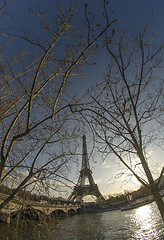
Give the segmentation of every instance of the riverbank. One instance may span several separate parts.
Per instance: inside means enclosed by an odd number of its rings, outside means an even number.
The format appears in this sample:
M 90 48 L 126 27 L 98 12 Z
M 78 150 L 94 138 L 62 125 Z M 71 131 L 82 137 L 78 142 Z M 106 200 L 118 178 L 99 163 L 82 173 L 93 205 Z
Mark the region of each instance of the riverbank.
M 106 212 L 94 213 L 78 214 L 70 217 L 62 218 L 61 220 L 57 221 L 53 219 L 52 220 L 40 223 L 37 221 L 22 220 L 18 223 L 14 218 L 10 225 L 0 223 L 0 240 L 37 240 L 82 240 L 86 239 L 90 240 L 94 239 L 105 240 L 110 240 L 108 239 L 116 240 L 120 239 L 123 240 L 132 239 L 136 239 L 140 240 L 145 239 L 159 240 L 163 239 L 164 233 L 164 225 L 161 218 L 156 205 L 154 202 L 131 211 L 121 211 L 119 210 Z
M 96 213 L 112 211 L 116 210 L 120 210 L 122 211 L 134 209 L 148 204 L 153 202 L 154 200 L 153 196 L 150 196 L 143 198 L 133 201 L 125 202 L 127 201 L 122 202 L 112 203 L 111 204 L 107 203 L 95 204 L 94 203 L 88 204 L 90 203 L 83 204 L 80 210 L 80 213 Z M 161 194 L 163 197 L 164 193 Z

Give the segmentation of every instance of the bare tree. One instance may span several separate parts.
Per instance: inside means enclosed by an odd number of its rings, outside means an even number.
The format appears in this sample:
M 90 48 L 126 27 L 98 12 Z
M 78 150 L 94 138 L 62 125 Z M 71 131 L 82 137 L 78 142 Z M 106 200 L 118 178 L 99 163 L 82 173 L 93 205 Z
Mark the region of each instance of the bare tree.
M 77 134 L 78 129 L 75 125 L 75 120 L 69 102 L 70 98 L 68 94 L 68 78 L 73 75 L 78 75 L 80 67 L 86 63 L 87 59 L 101 48 L 101 42 L 99 48 L 95 44 L 105 32 L 115 21 L 107 24 L 103 27 L 99 28 L 89 19 L 87 11 L 87 4 L 84 8 L 84 18 L 85 26 L 78 26 L 73 22 L 78 16 L 75 7 L 71 4 L 70 8 L 65 11 L 62 7 L 58 5 L 58 13 L 55 24 L 49 24 L 47 16 L 38 9 L 35 14 L 31 9 L 31 12 L 41 18 L 42 24 L 44 26 L 45 36 L 39 40 L 26 33 L 24 35 L 11 33 L 6 30 L 3 31 L 3 35 L 8 38 L 7 43 L 13 42 L 13 46 L 18 48 L 7 56 L 7 51 L 12 46 L 6 47 L 6 52 L 3 52 L 3 59 L 1 63 L 1 95 L 0 99 L 1 103 L 1 133 L 0 131 L 1 143 L 0 178 L 0 184 L 5 183 L 12 184 L 15 189 L 0 206 L 0 210 L 21 190 L 30 184 L 44 180 L 56 174 L 56 178 L 60 176 L 60 171 L 71 160 L 75 150 L 73 139 Z M 17 180 L 14 186 L 14 179 L 18 180 L 17 175 L 23 176 L 19 184 Z M 19 48 L 20 41 L 23 41 L 23 49 Z
M 121 36 L 113 38 L 113 44 L 108 45 L 108 39 L 105 39 L 107 51 L 110 57 L 110 62 L 108 66 L 108 72 L 104 81 L 89 92 L 92 102 L 89 107 L 82 106 L 80 110 L 81 114 L 86 118 L 92 127 L 94 133 L 97 138 L 98 146 L 101 152 L 109 158 L 113 154 L 138 180 L 141 183 L 150 189 L 158 206 L 161 215 L 164 221 L 164 204 L 159 192 L 158 186 L 164 170 L 162 169 L 157 183 L 153 178 L 151 171 L 151 167 L 148 162 L 148 151 L 155 145 L 159 143 L 162 138 L 162 127 L 161 123 L 163 118 L 163 98 L 162 94 L 163 88 L 163 79 L 161 79 L 162 47 L 156 44 L 154 37 L 150 37 L 146 34 L 148 26 L 146 26 L 142 32 L 135 36 L 129 37 L 130 35 L 119 33 Z

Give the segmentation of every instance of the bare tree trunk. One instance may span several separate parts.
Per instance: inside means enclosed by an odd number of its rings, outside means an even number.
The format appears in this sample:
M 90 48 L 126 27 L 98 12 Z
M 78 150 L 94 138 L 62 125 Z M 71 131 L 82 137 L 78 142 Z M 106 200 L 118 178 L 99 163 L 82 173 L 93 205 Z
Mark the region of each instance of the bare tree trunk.
M 157 188 L 155 186 L 155 189 L 153 185 L 153 188 L 151 185 L 151 190 L 154 197 L 154 201 L 155 200 L 158 207 L 160 213 L 163 220 L 164 222 L 164 203 L 160 194 Z
M 164 203 L 160 194 L 159 191 L 158 187 L 153 178 L 147 163 L 143 155 L 141 153 L 141 157 L 140 157 L 142 164 L 143 167 L 147 177 L 150 184 L 150 188 L 155 201 L 156 201 L 156 203 L 158 207 L 160 213 L 163 220 L 164 222 Z

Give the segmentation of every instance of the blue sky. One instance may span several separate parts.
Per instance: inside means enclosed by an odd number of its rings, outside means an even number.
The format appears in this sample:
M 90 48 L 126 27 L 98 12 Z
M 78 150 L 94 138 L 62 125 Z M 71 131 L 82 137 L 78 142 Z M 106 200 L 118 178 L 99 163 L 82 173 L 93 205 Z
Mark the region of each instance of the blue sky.
M 111 20 L 117 19 L 114 28 L 117 29 L 124 29 L 127 31 L 140 31 L 145 25 L 147 23 L 151 21 L 152 22 L 151 29 L 152 33 L 157 35 L 158 40 L 163 43 L 164 37 L 163 25 L 164 21 L 163 8 L 164 10 L 164 2 L 161 0 L 136 0 L 114 0 L 109 2 L 109 10 L 111 13 Z M 16 1 L 11 0 L 7 2 L 7 9 L 10 13 L 11 17 L 6 22 L 1 21 L 1 26 L 8 25 L 13 26 L 12 31 L 18 33 L 22 31 L 28 31 L 34 34 L 42 35 L 39 23 L 33 15 L 29 15 L 29 9 L 33 9 L 36 10 L 38 6 L 42 11 L 47 12 L 47 15 L 52 23 L 55 13 L 56 5 L 54 0 L 46 0 L 48 1 L 40 0 L 14 0 Z M 91 84 L 98 81 L 102 76 L 106 68 L 106 58 L 103 53 L 97 56 L 97 58 L 92 58 L 89 63 L 97 62 L 96 67 L 88 67 L 87 69 L 83 69 L 84 71 L 83 75 L 77 81 L 77 78 L 72 80 L 73 84 L 73 90 L 74 88 L 76 93 L 79 85 L 80 85 L 80 90 L 79 94 L 82 95 Z M 89 0 L 84 2 L 88 2 L 88 8 L 95 16 L 98 22 L 103 20 L 100 8 L 102 6 L 103 0 Z M 59 2 L 65 7 L 69 5 L 70 0 L 63 0 Z M 80 14 L 84 14 L 83 10 Z M 84 84 L 80 84 L 81 81 Z
M 164 8 L 164 0 L 159 0 L 112 0 L 108 2 L 111 14 L 111 20 L 116 19 L 118 20 L 114 27 L 116 29 L 124 29 L 127 31 L 140 31 L 148 21 L 152 20 L 151 32 L 158 35 L 157 38 L 160 43 L 164 43 L 164 29 L 163 31 L 164 16 L 163 12 Z M 39 7 L 43 10 L 48 10 L 48 17 L 52 19 L 55 12 L 55 7 L 54 0 L 11 0 L 7 0 L 7 9 L 11 14 L 11 18 L 7 20 L 7 23 L 1 21 L 1 25 L 6 26 L 8 23 L 13 25 L 13 31 L 19 33 L 23 29 L 35 33 L 39 33 L 41 34 L 39 26 L 34 17 L 29 15 L 29 8 L 34 8 Z M 110 158 L 103 163 L 99 161 L 100 157 L 95 152 L 94 161 L 90 161 L 91 168 L 93 172 L 93 176 L 100 189 L 103 194 L 108 194 L 125 190 L 130 188 L 130 184 L 126 184 L 120 180 L 110 180 L 121 170 L 120 167 L 113 163 Z M 82 96 L 89 86 L 97 82 L 101 81 L 107 64 L 106 57 L 101 52 L 95 59 L 91 59 L 91 62 L 96 60 L 96 67 L 90 67 L 83 69 L 84 71 L 81 77 L 72 80 L 72 92 Z M 103 0 L 88 0 L 89 8 L 95 15 L 98 21 L 101 21 L 100 10 Z M 164 152 L 150 149 L 150 154 L 153 159 L 158 159 L 159 169 L 163 163 L 162 154 Z M 70 176 L 71 180 L 76 181 L 78 177 L 81 165 L 74 168 Z M 64 6 L 68 6 L 69 0 L 60 1 Z M 89 149 L 91 144 L 89 139 L 87 139 Z M 80 144 L 82 148 L 82 140 Z M 134 182 L 136 184 L 135 179 Z

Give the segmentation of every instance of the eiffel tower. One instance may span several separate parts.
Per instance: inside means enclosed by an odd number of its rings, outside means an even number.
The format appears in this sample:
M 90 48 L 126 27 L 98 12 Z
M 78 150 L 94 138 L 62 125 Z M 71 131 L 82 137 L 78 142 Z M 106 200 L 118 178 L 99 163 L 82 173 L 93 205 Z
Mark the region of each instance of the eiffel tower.
M 82 198 L 88 195 L 92 195 L 96 197 L 97 197 L 97 201 L 103 201 L 105 200 L 98 188 L 97 184 L 95 184 L 92 174 L 92 172 L 90 169 L 88 156 L 87 151 L 86 141 L 86 137 L 84 134 L 83 139 L 83 144 L 82 161 L 82 165 L 79 178 L 77 184 L 74 188 L 73 192 L 72 193 L 68 199 L 68 201 L 72 201 L 82 202 Z M 88 178 L 89 184 L 86 185 L 85 182 L 86 178 Z

